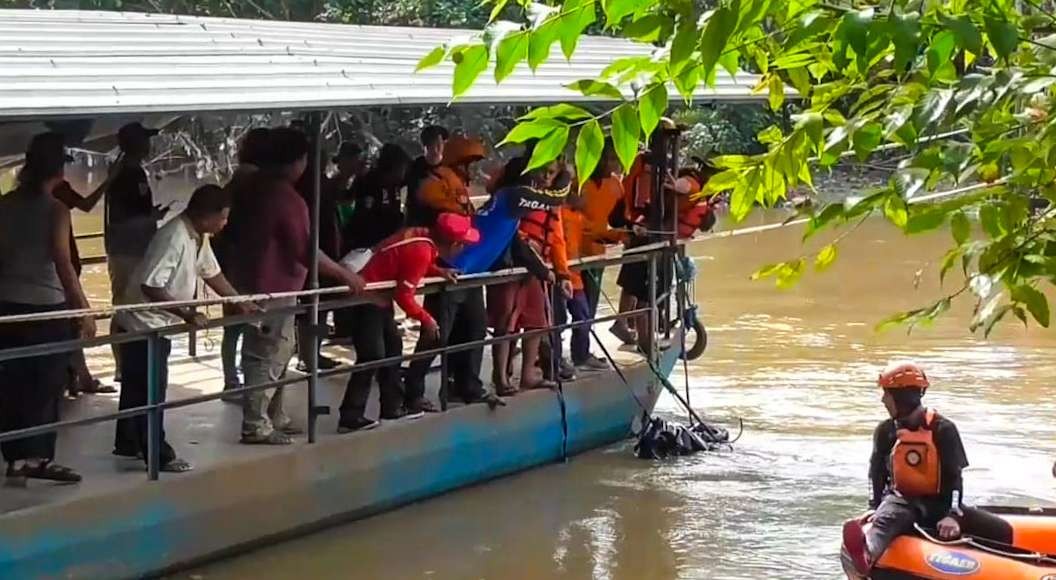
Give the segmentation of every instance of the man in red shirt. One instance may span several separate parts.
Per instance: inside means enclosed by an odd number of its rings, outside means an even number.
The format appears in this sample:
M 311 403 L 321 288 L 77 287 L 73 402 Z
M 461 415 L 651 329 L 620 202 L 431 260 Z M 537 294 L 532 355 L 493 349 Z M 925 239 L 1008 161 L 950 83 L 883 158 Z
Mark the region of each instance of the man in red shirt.
M 241 294 L 296 292 L 304 288 L 312 255 L 309 232 L 310 224 L 307 204 L 294 186 L 306 170 L 309 145 L 305 134 L 289 127 L 270 130 L 263 167 L 235 189 L 227 242 L 232 250 L 226 258 L 230 281 Z M 259 385 L 280 380 L 284 376 L 294 349 L 294 320 L 292 315 L 277 313 L 257 325 L 250 325 L 243 339 L 242 366 L 246 386 Z M 254 391 L 244 398 L 243 409 L 242 444 L 285 445 L 291 443 L 290 435 L 301 433 L 283 409 L 282 388 L 278 388 L 270 398 L 264 391 Z M 350 288 L 354 292 L 362 291 L 364 283 L 361 277 L 319 253 L 319 277 Z M 297 299 L 274 299 L 261 306 L 266 310 L 279 310 L 294 306 Z
M 402 229 L 377 245 L 372 257 L 360 273 L 367 283 L 393 281 L 397 284 L 392 298 L 408 316 L 420 322 L 423 337 L 434 342 L 440 333 L 437 322 L 415 299 L 416 290 L 424 277 L 441 276 L 455 281 L 454 271 L 438 267 L 437 258 L 447 259 L 457 254 L 465 245 L 478 242 L 481 234 L 472 227 L 470 217 L 449 213 L 441 213 L 432 228 L 412 227 Z M 364 304 L 355 307 L 354 319 L 358 322 L 353 335 L 358 364 L 398 356 L 402 353 L 402 341 L 397 331 L 392 304 Z M 365 409 L 375 371 L 352 372 L 340 409 L 339 432 L 345 433 L 370 429 L 377 426 L 377 422 L 365 417 Z M 380 390 L 381 420 L 421 417 L 422 411 L 408 412 L 400 383 L 398 364 L 377 370 Z

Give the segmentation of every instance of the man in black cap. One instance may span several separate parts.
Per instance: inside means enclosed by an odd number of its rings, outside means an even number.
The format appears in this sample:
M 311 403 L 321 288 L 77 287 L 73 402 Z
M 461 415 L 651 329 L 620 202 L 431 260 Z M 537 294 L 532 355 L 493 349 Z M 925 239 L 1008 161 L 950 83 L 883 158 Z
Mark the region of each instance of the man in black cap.
M 156 129 L 148 129 L 137 121 L 125 125 L 118 130 L 117 139 L 121 152 L 115 163 L 119 166 L 106 195 L 104 236 L 113 305 L 128 304 L 130 299 L 127 295 L 130 280 L 157 229 L 157 221 L 167 212 L 155 206 L 147 175 L 142 165 L 151 152 L 151 138 L 160 132 Z M 120 366 L 115 373 L 120 381 Z M 111 330 L 121 332 L 120 327 Z

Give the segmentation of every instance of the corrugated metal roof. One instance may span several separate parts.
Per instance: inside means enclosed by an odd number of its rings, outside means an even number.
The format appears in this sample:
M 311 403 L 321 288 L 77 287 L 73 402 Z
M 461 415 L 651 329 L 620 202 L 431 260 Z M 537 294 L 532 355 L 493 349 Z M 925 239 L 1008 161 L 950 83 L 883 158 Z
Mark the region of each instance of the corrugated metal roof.
M 439 44 L 474 32 L 463 30 L 363 26 L 247 20 L 117 12 L 0 10 L 0 119 L 138 113 L 316 109 L 398 104 L 415 105 L 444 104 L 450 101 L 452 68 L 449 63 L 415 75 L 414 68 L 421 57 Z M 460 102 L 484 104 L 529 103 L 584 100 L 563 86 L 578 79 L 594 77 L 616 58 L 643 53 L 642 47 L 619 39 L 592 37 L 583 39 L 573 61 L 566 62 L 555 44 L 553 57 L 533 75 L 524 65 L 500 85 L 487 72 Z M 745 73 L 734 78 L 722 73 L 715 89 L 701 90 L 701 100 L 749 100 L 757 77 Z

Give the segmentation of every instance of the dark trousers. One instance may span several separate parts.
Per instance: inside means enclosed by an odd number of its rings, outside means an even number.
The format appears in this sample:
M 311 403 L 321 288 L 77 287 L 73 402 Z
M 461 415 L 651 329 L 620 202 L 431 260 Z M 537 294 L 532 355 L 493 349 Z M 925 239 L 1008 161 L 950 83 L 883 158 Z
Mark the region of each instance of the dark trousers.
M 372 305 L 358 305 L 351 309 L 356 323 L 352 335 L 357 364 L 398 356 L 402 353 L 402 340 L 398 333 L 392 308 L 384 308 Z M 340 409 L 341 421 L 353 421 L 364 416 L 373 379 L 377 375 L 380 391 L 381 418 L 393 416 L 400 408 L 404 398 L 399 377 L 399 363 L 379 369 L 353 372 L 350 376 Z
M 912 532 L 916 523 L 920 523 L 922 527 L 933 528 L 945 515 L 944 506 L 932 507 L 892 494 L 885 497 L 873 516 L 872 525 L 866 534 L 866 545 L 873 561 L 878 560 L 897 537 Z M 986 539 L 1010 545 L 1013 539 L 1011 526 L 1005 520 L 979 509 L 963 506 L 963 516 L 957 518 L 962 534 Z
M 0 361 L 0 433 L 57 422 L 59 418 L 59 405 L 67 382 L 70 352 Z M 68 340 L 73 339 L 72 326 L 68 320 L 54 320 L 0 325 L 0 350 Z M 6 442 L 0 444 L 0 451 L 7 462 L 29 459 L 54 459 L 57 436 L 56 432 Z M 0 316 L 15 315 L 60 310 L 63 306 L 43 306 L 0 303 Z
M 118 352 L 122 365 L 123 379 L 119 402 L 119 410 L 141 407 L 148 404 L 149 375 L 148 342 L 143 340 L 118 345 Z M 141 454 L 145 459 L 148 455 L 148 415 L 140 415 L 135 417 L 118 420 L 116 425 L 114 451 L 116 455 L 131 457 Z M 168 382 L 168 360 L 171 350 L 171 341 L 161 337 L 157 342 L 156 378 L 159 390 L 159 402 L 165 402 Z M 172 447 L 166 442 L 163 421 L 160 431 L 160 462 L 162 466 L 175 459 L 176 455 Z
M 584 292 L 588 308 L 588 314 L 591 319 L 596 316 L 602 289 L 602 283 L 604 272 L 604 268 L 594 268 L 581 271 L 581 275 L 583 280 Z
M 450 346 L 483 340 L 486 334 L 487 320 L 482 288 L 473 288 L 451 292 L 430 294 L 424 298 L 424 307 L 440 324 L 440 342 L 433 343 L 421 338 L 416 346 L 415 353 L 438 348 L 443 344 Z M 468 399 L 477 399 L 485 393 L 480 376 L 484 347 L 464 351 L 450 354 L 448 358 L 449 372 L 453 381 L 453 395 Z M 412 362 L 406 375 L 406 397 L 408 404 L 424 396 L 426 375 L 436 357 L 426 359 L 419 359 Z
M 554 325 L 563 325 L 567 323 L 569 315 L 574 323 L 590 319 L 588 300 L 584 291 L 577 290 L 570 300 L 559 293 L 556 297 Z M 572 363 L 576 365 L 585 363 L 591 358 L 590 347 L 590 326 L 583 326 L 572 329 L 571 342 L 570 341 Z M 563 351 L 563 344 L 556 340 L 555 349 L 556 356 L 560 359 Z

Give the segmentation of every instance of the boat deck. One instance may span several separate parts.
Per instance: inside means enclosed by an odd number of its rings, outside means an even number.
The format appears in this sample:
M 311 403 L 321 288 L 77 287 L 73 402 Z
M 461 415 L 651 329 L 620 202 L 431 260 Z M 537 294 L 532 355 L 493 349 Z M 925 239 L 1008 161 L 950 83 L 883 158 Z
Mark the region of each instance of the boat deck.
M 0 514 L 9 514 L 37 506 L 111 495 L 122 489 L 134 490 L 148 483 L 143 462 L 116 457 L 111 454 L 115 424 L 108 422 L 64 430 L 59 436 L 57 462 L 76 468 L 85 479 L 78 485 L 60 485 L 31 481 L 27 488 L 0 488 Z M 178 454 L 192 463 L 196 469 L 188 474 L 161 474 L 161 480 L 179 479 L 203 474 L 228 463 L 249 461 L 291 453 L 291 447 L 251 446 L 238 444 L 242 409 L 239 405 L 214 401 L 167 412 L 165 419 L 166 435 Z M 170 366 L 169 401 L 217 392 L 222 388 L 222 374 L 219 353 L 219 330 L 198 338 L 198 358 L 187 356 L 187 336 L 175 337 Z M 331 406 L 332 414 L 318 419 L 318 441 L 382 437 L 382 432 L 401 429 L 412 421 L 391 422 L 372 432 L 337 435 L 337 408 L 344 390 L 344 377 L 320 381 L 319 404 Z M 111 413 L 117 410 L 118 395 L 82 395 L 76 399 L 64 401 L 62 415 L 64 420 Z M 306 383 L 298 383 L 285 390 L 286 409 L 297 425 L 304 428 L 307 416 Z M 112 383 L 113 365 L 109 350 L 105 348 L 88 352 L 89 364 L 95 376 L 105 383 Z M 641 357 L 633 353 L 619 350 L 615 339 L 602 332 L 607 347 L 621 366 L 641 362 Z M 577 384 L 602 377 L 616 389 L 622 389 L 614 373 L 593 373 L 568 384 L 566 388 L 575 389 Z M 328 346 L 323 349 L 326 355 L 348 363 L 354 361 L 354 352 L 341 346 Z M 434 371 L 427 380 L 427 395 L 436 403 L 440 373 Z M 377 416 L 377 388 L 372 393 L 368 415 Z M 490 377 L 490 355 L 486 352 L 482 377 Z M 415 421 L 445 421 L 443 413 Z M 308 445 L 305 436 L 297 436 L 293 448 Z M 413 350 L 413 336 L 408 332 L 406 352 Z M 533 393 L 519 395 L 518 398 L 532 397 Z M 451 409 L 459 407 L 459 403 L 451 403 Z

